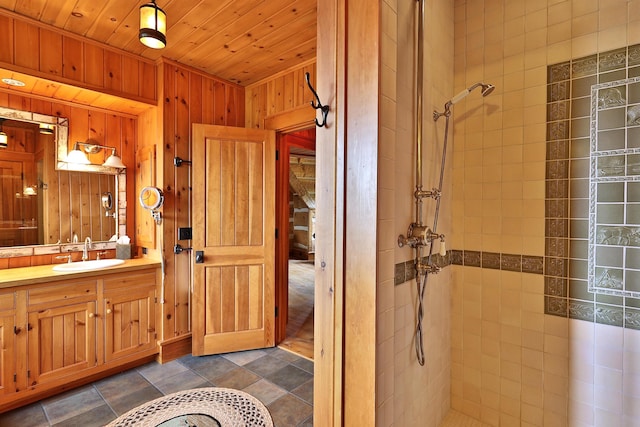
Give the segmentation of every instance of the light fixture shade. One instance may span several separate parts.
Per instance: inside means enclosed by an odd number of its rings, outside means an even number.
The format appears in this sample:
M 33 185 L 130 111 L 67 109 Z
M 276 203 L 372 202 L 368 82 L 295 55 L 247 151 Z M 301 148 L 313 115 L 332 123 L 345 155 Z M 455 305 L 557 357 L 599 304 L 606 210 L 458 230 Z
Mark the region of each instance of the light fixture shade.
M 140 21 L 139 38 L 142 44 L 153 49 L 160 49 L 166 47 L 166 14 L 161 8 L 156 5 L 155 0 L 150 1 L 152 2 L 144 4 L 140 8 Z
M 0 132 L 0 148 L 7 148 L 8 146 L 8 138 L 6 133 L 1 131 Z
M 87 158 L 86 154 L 79 149 L 78 143 L 76 143 L 73 150 L 68 153 L 66 161 L 68 163 L 82 164 L 87 165 L 91 163 L 89 159 Z
M 50 135 L 54 133 L 54 125 L 51 124 L 41 123 L 39 125 L 39 133 L 42 134 Z
M 119 169 L 123 169 L 127 167 L 123 163 L 121 158 L 116 155 L 114 150 L 114 153 L 109 156 L 103 164 L 103 166 L 111 167 Z

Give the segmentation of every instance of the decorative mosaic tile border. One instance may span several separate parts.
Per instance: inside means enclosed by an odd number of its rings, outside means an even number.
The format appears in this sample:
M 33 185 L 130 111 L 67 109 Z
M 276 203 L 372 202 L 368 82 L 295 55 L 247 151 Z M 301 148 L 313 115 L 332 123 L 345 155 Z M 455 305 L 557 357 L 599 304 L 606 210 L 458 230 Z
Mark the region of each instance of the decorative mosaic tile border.
M 457 265 L 511 271 L 535 274 L 543 274 L 544 270 L 544 258 L 539 256 L 517 255 L 475 251 L 453 250 L 447 252 L 447 256 L 432 255 L 432 259 L 437 266 L 443 268 L 449 265 Z M 415 271 L 414 260 L 395 264 L 395 285 L 401 284 L 407 281 L 415 279 Z
M 589 230 L 590 188 L 589 184 L 591 127 L 591 91 L 593 86 L 640 76 L 640 45 L 634 45 L 548 66 L 547 80 L 547 142 L 545 228 L 545 313 L 565 317 L 640 330 L 640 299 L 624 295 L 611 295 L 589 292 Z

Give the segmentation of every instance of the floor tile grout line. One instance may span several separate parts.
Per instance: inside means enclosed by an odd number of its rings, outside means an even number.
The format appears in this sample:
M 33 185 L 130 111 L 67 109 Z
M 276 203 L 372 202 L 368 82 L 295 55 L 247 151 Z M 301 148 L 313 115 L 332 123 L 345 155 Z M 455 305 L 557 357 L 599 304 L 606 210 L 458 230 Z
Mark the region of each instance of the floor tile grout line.
M 108 400 L 104 397 L 100 391 L 96 386 L 94 382 L 92 385 L 95 389 L 98 394 L 105 403 L 107 405 L 114 415 L 114 419 L 118 417 L 119 416 L 118 414 L 111 405 Z

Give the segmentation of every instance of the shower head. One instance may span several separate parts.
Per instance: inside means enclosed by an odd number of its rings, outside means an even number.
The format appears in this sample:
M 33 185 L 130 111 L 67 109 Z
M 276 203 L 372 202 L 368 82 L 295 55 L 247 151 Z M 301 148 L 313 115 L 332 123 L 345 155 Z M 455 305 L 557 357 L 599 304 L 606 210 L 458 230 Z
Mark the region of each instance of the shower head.
M 481 93 L 483 97 L 485 97 L 492 93 L 495 88 L 496 87 L 491 84 L 483 84 Z
M 468 95 L 476 88 L 481 87 L 481 93 L 483 97 L 488 95 L 494 91 L 495 86 L 491 84 L 486 84 L 479 82 L 474 84 L 468 88 L 463 90 L 456 95 L 450 100 L 445 103 L 444 110 L 443 114 L 436 111 L 433 112 L 434 121 L 438 119 L 442 115 L 449 116 L 451 107 L 463 99 Z

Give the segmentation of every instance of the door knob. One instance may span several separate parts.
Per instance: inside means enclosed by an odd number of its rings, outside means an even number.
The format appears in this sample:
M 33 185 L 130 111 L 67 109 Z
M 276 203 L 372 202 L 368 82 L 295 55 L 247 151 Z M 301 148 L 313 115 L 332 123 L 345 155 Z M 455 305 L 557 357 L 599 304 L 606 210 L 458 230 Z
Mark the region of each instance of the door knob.
M 196 251 L 195 256 L 195 263 L 201 264 L 204 263 L 204 251 Z
M 110 308 L 106 310 L 107 315 L 108 314 L 111 314 L 112 312 L 112 308 L 111 310 Z

